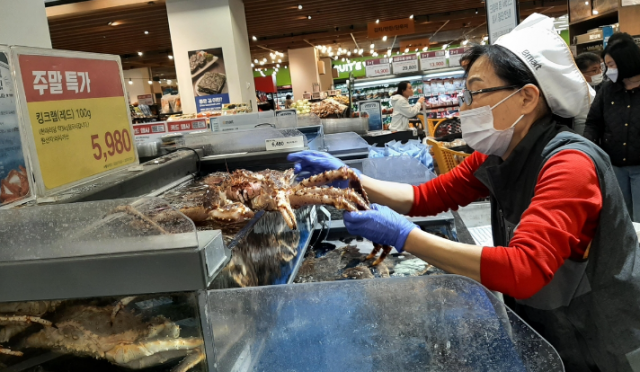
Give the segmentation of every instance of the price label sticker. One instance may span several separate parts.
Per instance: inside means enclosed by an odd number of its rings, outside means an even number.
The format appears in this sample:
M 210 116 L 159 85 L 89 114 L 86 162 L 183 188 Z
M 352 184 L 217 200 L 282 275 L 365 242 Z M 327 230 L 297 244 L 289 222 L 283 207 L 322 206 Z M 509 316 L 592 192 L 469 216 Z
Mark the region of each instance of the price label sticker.
M 429 70 L 447 67 L 447 59 L 445 51 L 432 51 L 430 52 L 421 53 L 420 59 L 422 68 L 422 70 Z
M 393 70 L 395 74 L 411 72 L 415 72 L 419 70 L 418 65 L 418 56 L 415 54 L 408 54 L 410 55 L 405 55 L 393 57 Z
M 137 162 L 133 133 L 123 88 L 120 64 L 111 57 L 100 59 L 78 57 L 79 53 L 38 51 L 39 55 L 33 55 L 31 49 L 23 54 L 19 48 L 14 58 L 18 61 L 23 93 L 23 115 L 29 119 L 27 125 L 30 135 L 38 172 L 37 178 L 41 178 L 38 187 L 39 196 L 52 190 L 74 185 L 87 179 Z
M 274 139 L 265 139 L 266 145 L 266 150 L 271 151 L 296 148 L 304 148 L 304 136 L 296 136 L 292 137 L 286 137 Z

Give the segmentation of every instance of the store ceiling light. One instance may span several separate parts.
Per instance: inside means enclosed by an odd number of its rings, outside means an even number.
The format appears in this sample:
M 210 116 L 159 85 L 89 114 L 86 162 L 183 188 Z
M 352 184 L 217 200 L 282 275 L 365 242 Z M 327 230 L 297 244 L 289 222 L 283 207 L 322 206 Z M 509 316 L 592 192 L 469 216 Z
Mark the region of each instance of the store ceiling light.
M 266 62 L 262 61 L 260 63 L 261 66 L 265 64 L 264 63 Z
M 144 34 L 147 35 L 149 34 L 149 31 L 144 31 Z
M 277 64 L 276 67 L 279 68 L 280 66 L 280 64 Z
M 285 66 L 285 69 L 288 69 L 288 66 Z
M 173 60 L 173 55 L 169 54 L 171 55 L 168 55 L 168 58 L 171 60 Z
M 358 54 L 362 55 L 364 51 L 363 49 L 359 49 Z
M 379 19 L 376 19 L 375 23 L 378 24 L 380 22 Z
M 280 59 L 278 59 L 278 63 L 281 63 L 283 61 Z
M 463 46 L 466 46 L 468 44 L 468 40 L 464 40 L 462 43 Z
M 478 13 L 479 15 L 479 12 L 477 8 L 475 11 L 476 16 Z
M 589 2 L 587 1 L 585 1 L 585 5 L 589 5 Z
M 110 26 L 116 26 L 120 24 L 120 23 L 116 21 L 112 21 L 107 24 Z
M 418 52 L 419 48 L 417 48 L 413 51 Z
M 303 7 L 300 3 L 298 6 L 299 11 L 300 10 L 304 9 L 303 8 Z
M 414 17 L 413 13 L 412 16 L 411 14 L 409 18 L 411 19 L 415 18 Z
M 251 63 L 251 64 L 252 69 L 255 65 L 254 63 Z
M 343 57 L 341 60 L 341 62 L 345 62 L 345 58 Z
M 138 55 L 141 56 L 143 55 L 143 52 L 138 52 Z
M 312 18 L 311 15 L 308 15 L 307 18 L 308 19 L 310 20 Z
M 405 53 L 408 52 L 409 52 L 409 48 L 405 48 Z
M 128 82 L 130 85 L 134 85 L 133 84 L 131 77 Z
M 254 59 L 254 63 L 259 63 L 258 59 Z
M 153 81 L 152 80 L 148 80 L 148 84 L 151 85 L 153 84 Z
M 448 44 L 444 44 L 442 47 L 442 50 L 445 50 L 449 45 Z
M 385 36 L 387 35 L 383 36 L 382 41 L 387 41 L 387 36 Z
M 256 36 L 252 36 L 252 40 L 255 41 L 257 41 L 257 37 Z
M 351 56 L 351 51 L 348 51 L 347 54 L 347 56 Z
M 428 47 L 424 47 L 423 50 L 425 53 L 428 49 Z
M 334 60 L 337 60 L 338 58 L 338 56 L 336 56 L 335 55 Z
M 595 15 L 599 14 L 598 10 L 596 10 L 594 9 L 592 13 Z
M 375 48 L 375 44 L 373 43 L 370 44 L 370 49 L 374 49 Z
M 171 79 L 167 79 L 167 84 L 172 84 L 172 80 Z
M 332 47 L 330 45 L 330 48 L 329 46 L 327 50 L 330 52 L 332 51 Z

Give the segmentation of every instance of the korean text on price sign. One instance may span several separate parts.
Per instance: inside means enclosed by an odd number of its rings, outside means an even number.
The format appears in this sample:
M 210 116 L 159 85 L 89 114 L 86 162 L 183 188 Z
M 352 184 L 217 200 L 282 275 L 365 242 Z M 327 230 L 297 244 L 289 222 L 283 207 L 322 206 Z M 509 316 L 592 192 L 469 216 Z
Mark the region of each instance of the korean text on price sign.
M 402 55 L 393 57 L 392 63 L 393 69 L 394 74 L 414 72 L 418 71 L 418 58 L 417 54 L 412 54 L 408 55 Z
M 446 54 L 444 50 L 439 51 L 434 51 L 424 52 L 420 54 L 420 58 L 422 70 L 429 70 L 447 67 L 447 63 Z
M 456 67 L 460 66 L 460 61 L 462 57 L 470 48 L 460 47 L 462 48 L 458 48 L 450 49 L 449 52 L 449 65 L 452 67 Z
M 390 75 L 391 73 L 389 58 L 381 58 L 379 59 L 374 59 L 365 61 L 366 77 L 372 77 L 379 76 Z
M 103 59 L 66 57 L 62 56 L 22 54 L 19 50 L 15 55 L 19 65 L 19 72 L 24 92 L 22 99 L 26 107 L 23 117 L 28 115 L 34 147 L 37 154 L 37 166 L 45 188 L 42 193 L 68 185 L 75 184 L 87 178 L 137 162 L 137 158 L 128 111 L 126 104 L 119 63 L 112 57 L 107 56 Z

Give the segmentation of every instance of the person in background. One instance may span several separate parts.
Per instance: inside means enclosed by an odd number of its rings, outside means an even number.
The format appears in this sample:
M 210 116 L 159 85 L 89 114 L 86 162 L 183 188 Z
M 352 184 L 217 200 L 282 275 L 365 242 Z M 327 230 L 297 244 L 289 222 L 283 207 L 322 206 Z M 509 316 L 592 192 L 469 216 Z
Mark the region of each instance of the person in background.
M 577 66 L 587 82 L 594 88 L 597 94 L 603 81 L 603 62 L 600 56 L 594 53 L 588 52 L 584 52 L 577 56 L 575 60 Z
M 293 103 L 292 96 L 289 94 L 286 95 L 285 104 L 285 109 L 290 109 Z
M 599 145 L 609 156 L 625 200 L 628 211 L 633 221 L 640 222 L 640 144 L 638 140 L 640 136 L 640 49 L 628 34 L 614 34 L 602 54 L 606 65 L 606 74 L 610 81 L 604 82 L 594 101 L 587 118 L 584 136 Z
M 392 120 L 389 127 L 389 130 L 394 131 L 403 131 L 409 129 L 409 119 L 414 117 L 422 110 L 422 105 L 425 101 L 424 97 L 420 97 L 415 105 L 411 106 L 408 99 L 414 95 L 413 89 L 409 81 L 403 81 L 398 84 L 397 90 L 391 98 L 391 105 L 393 109 Z

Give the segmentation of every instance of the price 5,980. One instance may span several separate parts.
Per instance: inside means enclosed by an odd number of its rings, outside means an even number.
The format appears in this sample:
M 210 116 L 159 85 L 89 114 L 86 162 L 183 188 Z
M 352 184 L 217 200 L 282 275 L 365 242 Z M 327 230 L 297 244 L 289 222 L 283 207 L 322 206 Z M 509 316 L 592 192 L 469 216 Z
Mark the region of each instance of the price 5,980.
M 118 154 L 131 151 L 132 147 L 130 134 L 126 128 L 121 131 L 116 130 L 112 133 L 107 131 L 104 136 L 104 144 L 109 149 L 103 152 L 100 142 L 100 136 L 96 134 L 91 136 L 92 147 L 95 151 L 93 155 L 97 161 L 103 158 L 106 163 L 108 156 L 113 156 L 117 153 Z

